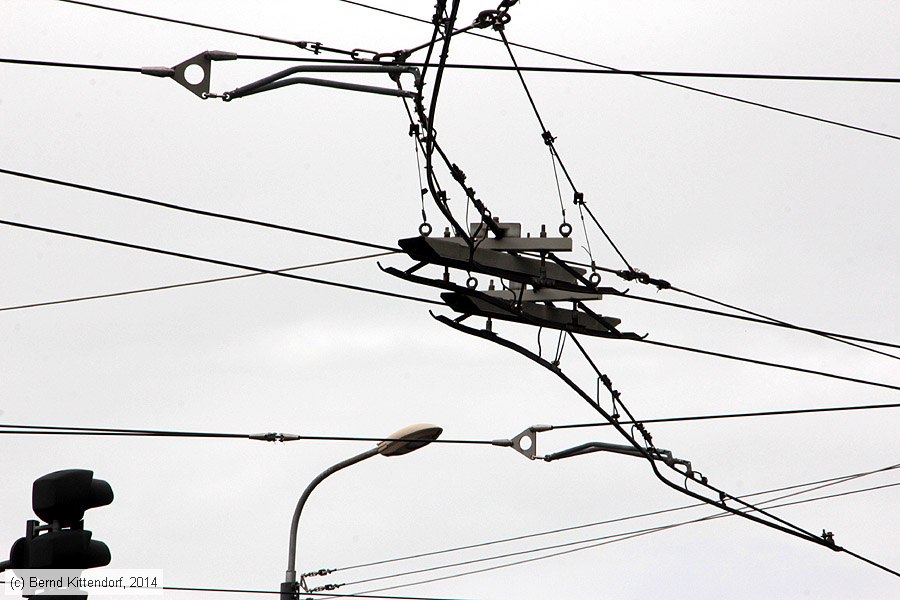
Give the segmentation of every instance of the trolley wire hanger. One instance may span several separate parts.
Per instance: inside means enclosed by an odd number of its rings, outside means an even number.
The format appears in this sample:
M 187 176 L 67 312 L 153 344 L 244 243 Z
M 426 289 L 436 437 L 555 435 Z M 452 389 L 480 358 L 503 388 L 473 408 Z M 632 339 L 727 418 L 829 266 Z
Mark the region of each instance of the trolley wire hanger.
M 497 440 L 495 444 L 509 446 L 530 460 L 542 460 L 546 462 L 602 451 L 644 458 L 649 454 L 651 459 L 660 461 L 674 468 L 678 465 L 684 468 L 683 474 L 688 477 L 693 478 L 694 474 L 690 461 L 674 457 L 671 451 L 654 447 L 646 448 L 644 453 L 629 445 L 618 444 L 596 441 L 584 443 L 571 448 L 540 456 L 537 453 L 537 433 L 555 429 L 550 425 L 533 425 L 509 440 Z
M 381 268 L 387 273 L 410 282 L 446 290 L 440 297 L 448 307 L 461 314 L 459 320 L 475 315 L 594 336 L 621 339 L 643 339 L 638 334 L 618 331 L 620 319 L 599 314 L 586 306 L 586 302 L 602 299 L 603 294 L 622 295 L 626 293 L 613 288 L 599 286 L 600 276 L 595 272 L 586 278 L 586 271 L 569 265 L 556 257 L 553 251 L 572 251 L 571 229 L 560 227 L 561 237 L 549 237 L 543 225 L 539 236 L 523 235 L 520 223 L 502 223 L 496 218 L 494 224 L 505 234 L 501 237 L 490 237 L 483 223 L 470 223 L 470 239 L 474 242 L 471 247 L 463 236 L 451 236 L 448 228 L 443 237 L 429 238 L 425 229 L 419 237 L 398 240 L 399 247 L 417 263 L 405 271 L 393 267 Z M 445 267 L 443 279 L 433 279 L 414 274 L 427 264 Z M 492 280 L 486 290 L 478 290 L 478 280 L 472 273 L 484 274 L 500 278 L 502 289 L 497 289 Z M 450 276 L 450 268 L 468 273 L 465 285 L 454 283 Z M 540 253 L 540 258 L 521 256 L 526 251 Z M 571 303 L 571 308 L 560 307 L 555 303 Z
M 856 557 L 861 557 L 835 544 L 833 533 L 823 531 L 822 536 L 814 534 L 736 496 L 731 495 L 709 483 L 708 479 L 700 472 L 692 469 L 689 462 L 673 458 L 670 452 L 657 448 L 652 441 L 652 437 L 642 424 L 634 425 L 643 437 L 644 444 L 639 443 L 636 437 L 623 428 L 616 418 L 602 407 L 597 399 L 593 398 L 560 369 L 558 362 L 550 362 L 516 343 L 497 335 L 489 328 L 480 330 L 469 327 L 440 315 L 431 314 L 436 320 L 454 329 L 510 349 L 551 371 L 616 428 L 623 437 L 629 442 L 628 446 L 598 442 L 586 444 L 545 457 L 554 460 L 595 451 L 609 451 L 642 457 L 647 460 L 655 476 L 668 487 L 705 503 L 746 519 L 836 551 L 843 551 Z M 511 440 L 513 448 L 530 458 L 534 458 L 530 446 L 536 447 L 536 432 L 549 430 L 550 426 L 538 425 L 526 430 Z M 684 485 L 677 484 L 664 476 L 657 465 L 660 461 L 674 472 L 685 478 Z M 696 491 L 688 487 L 689 480 L 702 489 Z
M 302 65 L 289 68 L 221 94 L 211 93 L 210 88 L 212 61 L 237 60 L 237 53 L 218 51 L 205 51 L 172 67 L 145 67 L 140 70 L 142 74 L 172 79 L 186 89 L 202 99 L 219 98 L 226 101 L 297 84 L 313 85 L 353 91 L 407 98 L 418 98 L 418 93 L 391 87 L 385 87 L 308 77 L 290 77 L 299 73 L 375 73 L 388 74 L 396 83 L 402 74 L 410 74 L 414 77 L 417 89 L 421 89 L 421 76 L 418 67 L 391 64 L 327 65 Z

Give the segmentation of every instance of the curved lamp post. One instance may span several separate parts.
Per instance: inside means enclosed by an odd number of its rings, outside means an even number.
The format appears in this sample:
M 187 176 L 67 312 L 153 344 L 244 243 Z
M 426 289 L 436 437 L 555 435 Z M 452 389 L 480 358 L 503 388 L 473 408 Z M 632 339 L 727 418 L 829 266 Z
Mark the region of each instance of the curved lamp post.
M 442 428 L 434 425 L 426 424 L 419 424 L 406 427 L 393 434 L 387 439 L 378 443 L 376 447 L 341 462 L 324 471 L 309 484 L 299 499 L 293 515 L 290 532 L 288 562 L 285 579 L 280 588 L 280 600 L 296 600 L 299 595 L 299 586 L 295 568 L 299 518 L 303 508 L 312 491 L 325 479 L 336 472 L 373 456 L 380 454 L 384 456 L 396 456 L 406 454 L 424 446 L 437 439 L 442 432 Z

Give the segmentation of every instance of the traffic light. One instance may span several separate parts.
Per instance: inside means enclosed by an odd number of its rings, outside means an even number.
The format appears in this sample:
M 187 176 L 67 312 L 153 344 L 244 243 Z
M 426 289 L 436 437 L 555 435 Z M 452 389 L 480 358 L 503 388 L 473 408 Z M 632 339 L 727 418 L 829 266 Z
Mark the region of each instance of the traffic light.
M 111 559 L 109 548 L 103 542 L 92 539 L 92 533 L 84 529 L 83 517 L 86 510 L 110 504 L 113 499 L 112 489 L 106 481 L 94 479 L 92 470 L 71 469 L 54 472 L 39 478 L 33 483 L 32 504 L 34 512 L 44 523 L 34 520 L 26 521 L 26 536 L 16 541 L 10 552 L 10 560 L 5 565 L 13 569 L 88 569 L 108 565 Z

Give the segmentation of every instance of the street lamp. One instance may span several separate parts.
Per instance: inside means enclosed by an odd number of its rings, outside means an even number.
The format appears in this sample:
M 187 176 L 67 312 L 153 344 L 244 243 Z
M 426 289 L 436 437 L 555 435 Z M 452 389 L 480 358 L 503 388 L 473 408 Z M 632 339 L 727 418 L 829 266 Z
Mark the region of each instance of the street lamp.
M 437 439 L 442 432 L 442 428 L 434 425 L 426 424 L 417 424 L 403 428 L 377 444 L 376 447 L 341 462 L 329 468 L 316 477 L 307 487 L 299 499 L 292 518 L 289 543 L 288 562 L 285 579 L 280 588 L 280 600 L 296 600 L 299 596 L 299 586 L 295 569 L 298 527 L 301 512 L 311 492 L 325 479 L 336 472 L 373 456 L 380 454 L 384 456 L 396 456 L 406 454 L 422 447 Z

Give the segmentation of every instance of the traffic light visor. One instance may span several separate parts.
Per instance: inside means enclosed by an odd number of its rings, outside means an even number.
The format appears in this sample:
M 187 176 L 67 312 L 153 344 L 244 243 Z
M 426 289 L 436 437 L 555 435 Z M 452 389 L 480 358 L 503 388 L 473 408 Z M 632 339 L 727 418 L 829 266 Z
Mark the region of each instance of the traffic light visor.
M 56 520 L 64 527 L 75 525 L 83 519 L 85 510 L 110 504 L 113 499 L 113 493 L 109 484 L 105 481 L 93 478 L 93 471 L 81 469 L 69 469 L 48 474 L 36 480 L 33 485 L 32 503 L 35 514 L 44 522 L 50 523 Z

